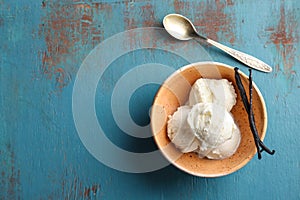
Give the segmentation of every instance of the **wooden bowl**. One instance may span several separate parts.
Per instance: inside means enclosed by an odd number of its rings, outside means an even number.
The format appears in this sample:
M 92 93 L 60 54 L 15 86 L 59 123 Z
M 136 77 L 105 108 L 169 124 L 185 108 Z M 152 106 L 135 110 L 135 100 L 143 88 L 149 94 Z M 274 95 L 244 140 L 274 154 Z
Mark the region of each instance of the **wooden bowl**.
M 156 95 L 154 101 L 151 114 L 151 126 L 154 139 L 162 153 L 173 165 L 186 172 L 193 175 L 203 177 L 217 177 L 227 175 L 236 171 L 243 167 L 252 159 L 256 152 L 254 140 L 251 132 L 247 113 L 244 107 L 235 82 L 234 73 L 234 68 L 225 64 L 213 62 L 199 62 L 182 67 L 171 75 L 162 85 Z M 167 124 L 168 116 L 173 114 L 179 106 L 184 105 L 188 98 L 191 87 L 197 79 L 202 78 L 220 79 L 224 78 L 229 80 L 234 86 L 237 96 L 237 102 L 231 111 L 235 121 L 239 127 L 241 132 L 241 142 L 235 154 L 228 158 L 221 160 L 211 160 L 206 158 L 200 159 L 196 153 L 182 153 L 172 144 L 167 135 Z M 253 82 L 253 109 L 257 130 L 262 141 L 265 136 L 267 125 L 267 114 L 264 99 L 256 85 Z M 248 76 L 240 72 L 241 79 L 248 96 Z

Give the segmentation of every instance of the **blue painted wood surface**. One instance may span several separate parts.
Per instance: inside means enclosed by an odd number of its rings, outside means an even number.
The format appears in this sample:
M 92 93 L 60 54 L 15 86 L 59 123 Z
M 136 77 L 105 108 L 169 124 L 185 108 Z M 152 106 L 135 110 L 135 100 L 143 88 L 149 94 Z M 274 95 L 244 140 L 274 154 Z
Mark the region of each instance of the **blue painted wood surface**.
M 299 134 L 300 56 L 300 2 L 291 0 L 272 1 L 268 0 L 241 1 L 233 0 L 200 1 L 190 0 L 143 1 L 139 0 L 110 1 L 72 0 L 61 1 L 55 0 L 20 0 L 10 1 L 0 0 L 0 173 L 0 199 L 234 199 L 300 199 Z M 274 71 L 269 74 L 254 72 L 254 79 L 265 98 L 268 111 L 268 129 L 264 143 L 277 151 L 273 157 L 263 153 L 263 160 L 254 159 L 242 169 L 233 174 L 219 178 L 199 178 L 184 173 L 170 165 L 158 171 L 138 174 L 120 172 L 104 165 L 92 156 L 81 142 L 74 123 L 72 111 L 72 92 L 77 72 L 84 59 L 97 45 L 116 34 L 132 29 L 146 27 L 161 27 L 161 21 L 166 14 L 174 12 L 184 14 L 194 22 L 200 32 L 225 44 L 257 56 L 274 67 Z M 130 151 L 143 152 L 151 151 L 156 148 L 151 139 L 136 139 L 122 133 L 114 122 L 111 112 L 110 103 L 113 87 L 121 76 L 138 65 L 154 62 L 159 62 L 177 69 L 189 62 L 175 55 L 157 50 L 142 49 L 131 52 L 117 59 L 109 66 L 98 85 L 95 105 L 98 119 L 106 131 L 107 137 L 117 145 Z M 129 106 L 133 120 L 138 124 L 145 125 L 149 122 L 148 110 L 159 85 L 149 84 L 138 89 L 133 95 Z M 235 66 L 247 73 L 247 68 L 212 48 L 204 47 L 213 60 Z M 148 74 L 140 74 L 142 79 Z

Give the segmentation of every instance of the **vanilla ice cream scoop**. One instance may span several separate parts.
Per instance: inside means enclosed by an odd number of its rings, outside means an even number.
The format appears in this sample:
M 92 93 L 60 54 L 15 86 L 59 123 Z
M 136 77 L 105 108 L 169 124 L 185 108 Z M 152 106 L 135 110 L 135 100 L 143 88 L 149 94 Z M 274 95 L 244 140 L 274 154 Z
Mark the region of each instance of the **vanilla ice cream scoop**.
M 192 152 L 196 152 L 200 158 L 206 157 L 210 159 L 224 159 L 234 154 L 240 144 L 241 136 L 238 126 L 235 123 L 230 111 L 236 102 L 236 93 L 231 83 L 225 79 L 218 80 L 201 78 L 196 81 L 191 90 L 189 95 L 189 99 L 186 105 L 179 107 L 175 113 L 171 116 L 169 116 L 167 127 L 168 136 L 174 145 L 183 153 Z
M 168 136 L 174 145 L 180 150 L 184 153 L 191 152 L 197 149 L 199 145 L 199 144 L 195 137 L 192 130 L 188 124 L 187 121 L 187 117 L 192 107 L 188 106 L 182 106 L 177 109 L 177 111 L 171 116 L 169 116 L 168 124 L 167 128 Z
M 210 159 L 223 159 L 232 156 L 236 151 L 240 143 L 241 139 L 241 135 L 239 130 L 237 126 L 235 126 L 233 130 L 233 133 L 231 138 L 223 143 L 217 147 L 213 149 L 207 154 L 205 156 Z
M 190 128 L 192 129 L 195 136 L 199 141 L 200 143 L 199 155 L 205 156 L 212 150 L 216 148 L 232 138 L 233 133 L 237 128 L 232 116 L 224 107 L 217 104 L 207 103 L 198 103 L 193 106 L 187 117 L 187 121 Z
M 234 88 L 231 83 L 226 79 L 222 79 L 218 80 L 214 79 L 210 79 L 200 78 L 194 84 L 190 92 L 188 105 L 192 106 L 198 103 L 211 103 L 218 104 L 225 107 L 229 112 L 236 103 L 236 94 Z

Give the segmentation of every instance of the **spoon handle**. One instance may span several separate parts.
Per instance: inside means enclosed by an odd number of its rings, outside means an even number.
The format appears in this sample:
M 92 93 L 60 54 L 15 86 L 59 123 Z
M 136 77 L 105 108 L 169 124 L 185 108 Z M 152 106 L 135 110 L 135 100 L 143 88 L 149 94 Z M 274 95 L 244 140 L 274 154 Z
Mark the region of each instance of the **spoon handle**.
M 250 67 L 264 72 L 271 72 L 272 70 L 272 68 L 268 65 L 262 61 L 252 56 L 247 54 L 231 48 L 221 44 L 217 42 L 207 38 L 206 41 L 210 44 L 222 50 L 230 55 L 241 62 Z

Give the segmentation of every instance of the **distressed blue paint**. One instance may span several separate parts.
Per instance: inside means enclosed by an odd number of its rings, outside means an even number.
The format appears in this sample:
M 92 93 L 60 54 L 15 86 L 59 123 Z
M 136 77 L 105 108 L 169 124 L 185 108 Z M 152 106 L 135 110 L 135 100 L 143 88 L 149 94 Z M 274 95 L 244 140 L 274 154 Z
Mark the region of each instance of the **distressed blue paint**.
M 221 10 L 231 18 L 230 24 L 225 26 L 226 30 L 217 32 L 217 36 L 220 41 L 226 44 L 253 54 L 279 68 L 271 74 L 254 73 L 255 82 L 259 86 L 267 104 L 269 117 L 268 130 L 265 140 L 267 145 L 277 150 L 273 157 L 263 153 L 263 159 L 259 161 L 255 158 L 246 166 L 237 172 L 228 176 L 214 179 L 197 178 L 186 174 L 171 166 L 155 172 L 144 174 L 128 174 L 116 171 L 105 166 L 93 158 L 83 146 L 77 134 L 72 117 L 72 89 L 77 70 L 84 58 L 99 41 L 91 41 L 94 35 L 92 28 L 99 28 L 100 41 L 120 32 L 133 28 L 147 26 L 159 26 L 164 15 L 176 11 L 185 14 L 193 20 L 201 18 L 200 8 L 214 9 L 213 1 L 180 1 L 174 6 L 174 1 L 103 1 L 97 9 L 95 2 L 86 0 L 80 2 L 68 0 L 63 2 L 53 0 L 43 1 L 8 1 L 0 0 L 0 139 L 0 199 L 164 199 L 261 199 L 299 199 L 300 184 L 298 123 L 300 106 L 299 101 L 300 89 L 299 68 L 300 42 L 299 36 L 300 18 L 300 3 L 296 1 L 231 1 L 219 1 L 225 6 Z M 108 105 L 113 86 L 121 75 L 137 65 L 154 59 L 177 68 L 187 63 L 175 56 L 147 50 L 124 56 L 112 64 L 104 76 L 105 85 L 99 84 L 97 107 L 98 117 L 117 134 L 111 136 L 112 141 L 126 149 L 131 149 L 142 144 L 147 146 L 136 151 L 154 148 L 151 141 L 134 140 L 128 136 L 119 136 L 120 132 L 111 120 L 109 109 L 101 106 Z M 45 37 L 55 35 L 56 31 L 49 24 L 56 20 L 73 20 L 71 16 L 58 15 L 54 12 L 64 12 L 70 14 L 69 10 L 76 10 L 74 21 L 81 19 L 86 10 L 93 20 L 93 24 L 85 34 L 81 21 L 73 37 L 69 27 L 62 27 L 67 39 L 79 39 L 74 44 L 65 45 L 63 40 L 57 42 L 69 50 L 55 55 L 56 49 L 49 50 L 49 43 L 58 41 L 47 41 Z M 276 30 L 281 16 L 280 11 L 284 6 L 286 24 L 294 23 L 296 31 L 289 30 L 295 39 L 291 44 L 277 46 L 269 39 L 273 31 L 267 31 L 270 27 Z M 208 51 L 214 60 L 240 67 L 242 71 L 247 72 L 247 68 L 210 47 Z M 43 57 L 45 51 L 55 60 L 53 66 L 47 61 L 45 66 L 51 67 L 52 78 L 43 72 Z M 285 58 L 281 52 L 288 52 L 294 63 L 290 71 L 285 71 Z M 57 81 L 64 74 L 68 76 L 67 85 L 59 89 Z M 73 7 L 76 4 L 91 6 L 91 11 Z M 155 89 L 147 90 L 140 90 L 147 93 L 146 98 L 155 93 Z M 295 47 L 295 52 L 284 51 L 291 45 Z M 136 104 L 136 110 L 145 110 L 142 104 Z M 232 42 L 228 41 L 230 32 L 236 37 Z M 121 64 L 125 65 L 121 72 L 115 68 Z M 143 95 L 139 94 L 136 99 L 142 101 Z M 199 24 L 199 30 L 206 30 Z M 104 85 L 106 90 L 100 90 Z M 168 60 L 163 57 L 168 56 Z

